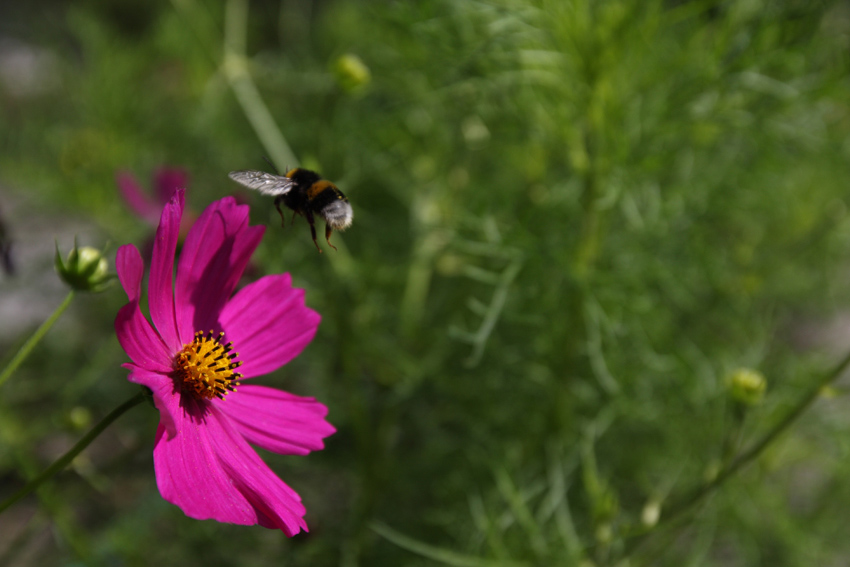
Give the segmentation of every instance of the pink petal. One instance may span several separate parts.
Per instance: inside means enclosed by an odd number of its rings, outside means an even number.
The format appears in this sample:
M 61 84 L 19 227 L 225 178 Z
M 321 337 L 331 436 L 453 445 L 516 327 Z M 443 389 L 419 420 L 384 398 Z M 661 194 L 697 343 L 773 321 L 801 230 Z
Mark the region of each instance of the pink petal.
M 154 182 L 155 194 L 158 202 L 163 205 L 169 201 L 176 190 L 188 188 L 188 174 L 183 169 L 175 168 L 161 168 L 156 171 Z
M 197 331 L 219 330 L 218 315 L 232 293 L 264 232 L 264 227 L 248 227 L 248 206 L 237 206 L 232 198 L 225 198 L 210 205 L 201 215 L 189 231 L 181 253 L 175 288 L 175 301 L 180 337 L 190 337 Z
M 290 274 L 266 276 L 240 290 L 223 309 L 220 319 L 222 327 L 226 334 L 225 339 L 232 342 L 243 364 L 238 370 L 246 378 L 262 375 L 273 371 L 290 361 L 302 351 L 315 335 L 320 319 L 319 315 L 304 305 L 304 289 L 292 289 Z
M 214 519 L 218 521 L 245 525 L 260 524 L 267 527 L 280 529 L 289 536 L 307 529 L 303 517 L 305 510 L 298 495 L 275 475 L 234 429 L 228 418 L 211 407 L 200 402 L 185 404 L 181 420 L 176 423 L 176 436 L 169 438 L 162 423 L 157 432 L 154 459 L 158 487 L 163 497 L 181 508 L 187 516 L 198 519 Z
M 116 270 L 122 286 L 130 301 L 138 301 L 141 295 L 141 283 L 144 272 L 144 264 L 138 249 L 134 246 L 130 244 L 119 247 L 116 255 Z
M 155 225 L 159 217 L 162 205 L 152 202 L 149 197 L 145 195 L 141 188 L 132 175 L 126 172 L 119 172 L 116 176 L 116 181 L 120 191 L 126 203 L 135 214 L 150 224 Z
M 178 190 L 164 208 L 155 237 L 149 281 L 149 307 L 152 321 L 171 352 L 178 352 L 183 345 L 178 335 L 175 318 L 173 291 L 173 282 L 174 259 L 181 218 L 184 206 L 184 190 Z M 191 343 L 191 333 L 187 341 Z
M 171 363 L 173 355 L 165 345 L 160 337 L 140 311 L 138 301 L 132 301 L 119 310 L 114 323 L 117 338 L 122 347 L 133 362 L 140 367 L 154 372 L 167 373 L 171 371 Z
M 180 422 L 183 411 L 180 405 L 181 398 L 172 378 L 166 374 L 145 369 L 132 364 L 124 364 L 123 367 L 131 371 L 128 377 L 129 381 L 149 388 L 152 392 L 155 405 L 160 412 L 160 424 L 165 426 L 169 438 L 174 437 L 176 430 L 175 423 Z
M 215 405 L 232 420 L 236 428 L 250 443 L 279 454 L 289 454 L 306 455 L 311 451 L 324 449 L 323 438 L 332 434 L 337 430 L 324 419 L 327 414 L 327 407 L 312 398 L 302 397 L 272 388 L 252 385 L 241 385 L 223 400 L 216 400 Z

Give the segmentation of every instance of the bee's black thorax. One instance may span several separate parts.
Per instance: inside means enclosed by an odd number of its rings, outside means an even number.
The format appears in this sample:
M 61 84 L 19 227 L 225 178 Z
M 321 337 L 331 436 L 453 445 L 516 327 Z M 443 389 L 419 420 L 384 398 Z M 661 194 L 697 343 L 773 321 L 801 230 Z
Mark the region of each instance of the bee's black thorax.
M 292 190 L 278 198 L 284 205 L 300 214 L 306 215 L 315 213 L 319 214 L 328 205 L 340 199 L 348 201 L 340 190 L 333 184 L 314 172 L 306 169 L 297 168 L 290 171 L 287 175 L 295 184 Z
M 309 201 L 307 191 L 313 184 L 321 179 L 320 175 L 312 171 L 300 168 L 296 168 L 288 172 L 286 176 L 294 182 L 293 189 L 287 193 L 277 198 L 286 206 L 297 213 L 302 214 L 309 209 Z
M 318 173 L 301 168 L 296 168 L 286 173 L 286 176 L 294 182 L 297 186 L 303 190 L 305 190 L 318 181 L 322 179 Z

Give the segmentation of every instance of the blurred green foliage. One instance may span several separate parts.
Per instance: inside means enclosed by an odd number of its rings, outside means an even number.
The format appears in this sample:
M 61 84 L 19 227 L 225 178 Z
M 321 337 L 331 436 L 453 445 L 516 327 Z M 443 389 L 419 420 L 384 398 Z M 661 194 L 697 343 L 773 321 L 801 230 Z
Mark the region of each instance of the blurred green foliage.
M 1 39 L 40 54 L 41 85 L 22 94 L 6 73 L 0 94 L 0 212 L 15 202 L 15 215 L 4 219 L 10 235 L 31 218 L 74 219 L 93 226 L 104 241 L 141 244 L 151 231 L 122 204 L 113 179 L 117 169 L 131 170 L 144 179 L 161 164 L 187 167 L 192 179 L 186 198 L 197 211 L 222 195 L 238 193 L 251 202 L 254 222 L 270 225 L 255 260 L 263 273 L 289 271 L 323 319 L 317 338 L 300 357 L 264 382 L 325 401 L 338 431 L 324 451 L 302 458 L 263 455 L 306 502 L 311 533 L 288 540 L 278 532 L 189 520 L 156 493 L 151 454 L 157 412 L 140 409 L 118 422 L 81 463 L 38 496 L 44 512 L 31 521 L 58 527 L 52 544 L 24 554 L 40 529 L 25 531 L 0 552 L 18 564 L 153 565 L 614 565 L 629 553 L 633 565 L 842 565 L 850 555 L 843 522 L 850 499 L 847 401 L 842 395 L 819 403 L 794 430 L 682 522 L 664 526 L 665 501 L 707 480 L 742 446 L 774 423 L 836 355 L 800 342 L 803 331 L 846 311 L 850 142 L 850 9 L 842 2 L 535 0 L 367 2 L 353 0 L 241 2 L 86 0 L 74 3 L 36 2 L 2 9 Z M 33 460 L 43 466 L 78 435 L 71 424 L 82 408 L 101 416 L 131 394 L 111 322 L 124 297 L 113 288 L 100 298 L 82 297 L 33 358 L 2 389 L 1 495 L 12 491 Z M 281 230 L 270 200 L 242 192 L 225 177 L 230 169 L 263 168 L 265 148 L 247 116 L 258 109 L 235 95 L 224 46 L 237 56 L 245 41 L 247 71 L 280 132 L 302 165 L 319 170 L 347 193 L 355 209 L 354 227 L 333 239 L 340 250 L 317 255 L 302 219 Z M 769 383 L 763 402 L 742 414 L 734 412 L 725 377 L 739 367 L 758 369 Z M 17 279 L 0 283 L 9 295 L 35 271 L 20 257 Z M 655 523 L 659 504 L 661 525 L 635 549 L 630 536 Z M 11 353 L 23 338 L 3 338 L 2 350 Z

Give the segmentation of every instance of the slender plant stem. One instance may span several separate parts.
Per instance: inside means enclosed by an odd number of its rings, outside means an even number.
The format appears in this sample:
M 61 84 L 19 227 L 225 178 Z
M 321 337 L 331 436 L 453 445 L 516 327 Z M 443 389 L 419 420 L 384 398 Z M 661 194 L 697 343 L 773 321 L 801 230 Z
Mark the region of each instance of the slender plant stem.
M 24 344 L 15 355 L 0 374 L 0 387 L 5 382 L 27 357 L 33 349 L 58 319 L 71 303 L 75 295 L 74 291 L 70 291 L 64 300 L 51 315 L 35 332 Z
M 831 371 L 824 374 L 811 388 L 788 412 L 780 421 L 747 449 L 738 455 L 709 482 L 693 490 L 682 498 L 671 505 L 653 531 L 636 535 L 627 547 L 627 555 L 634 551 L 649 535 L 656 532 L 659 526 L 672 523 L 720 487 L 741 469 L 762 454 L 764 450 L 786 430 L 819 398 L 823 389 L 842 375 L 850 365 L 850 352 Z
M 66 453 L 39 475 L 30 481 L 23 487 L 0 504 L 1 513 L 13 504 L 37 488 L 44 482 L 62 470 L 114 421 L 128 410 L 144 401 L 146 397 L 144 392 L 140 391 L 111 412 L 96 425 Z

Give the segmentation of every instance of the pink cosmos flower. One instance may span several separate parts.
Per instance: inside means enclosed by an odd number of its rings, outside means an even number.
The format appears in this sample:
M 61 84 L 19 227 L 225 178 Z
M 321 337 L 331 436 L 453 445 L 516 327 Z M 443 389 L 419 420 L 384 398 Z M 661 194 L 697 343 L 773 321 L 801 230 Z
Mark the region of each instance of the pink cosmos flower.
M 280 529 L 289 537 L 307 528 L 300 497 L 271 471 L 248 443 L 277 453 L 302 455 L 324 448 L 322 439 L 336 431 L 325 419 L 328 409 L 317 401 L 259 385 L 242 385 L 241 381 L 274 371 L 298 355 L 314 337 L 320 317 L 304 305 L 304 291 L 292 288 L 289 274 L 266 276 L 232 294 L 265 228 L 248 225 L 248 208 L 227 197 L 208 206 L 187 234 L 174 278 L 175 253 L 184 203 L 184 191 L 178 190 L 163 209 L 154 244 L 149 280 L 148 301 L 153 326 L 139 310 L 144 265 L 136 246 L 124 245 L 117 251 L 116 268 L 129 302 L 118 312 L 115 323 L 118 340 L 133 362 L 123 366 L 130 370 L 129 381 L 148 387 L 161 414 L 153 451 L 156 479 L 162 497 L 181 508 L 188 517 Z

